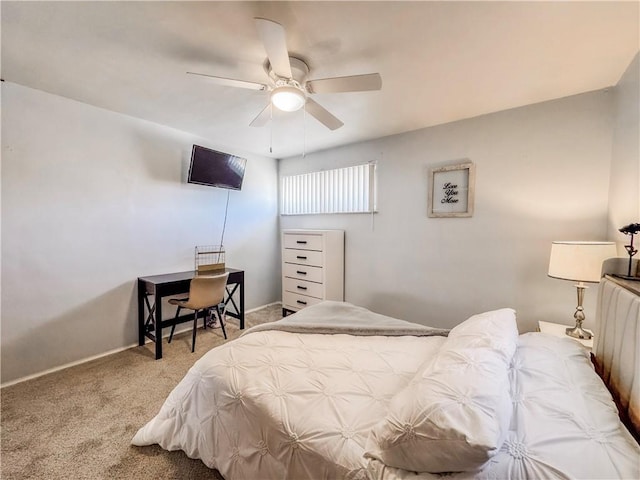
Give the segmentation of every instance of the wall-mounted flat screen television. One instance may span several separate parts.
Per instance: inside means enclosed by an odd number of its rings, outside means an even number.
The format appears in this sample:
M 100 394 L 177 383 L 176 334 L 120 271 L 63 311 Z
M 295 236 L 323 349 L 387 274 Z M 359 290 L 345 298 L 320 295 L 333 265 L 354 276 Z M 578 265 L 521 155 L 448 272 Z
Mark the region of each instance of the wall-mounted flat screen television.
M 229 189 L 240 190 L 242 186 L 246 163 L 246 159 L 193 144 L 191 160 L 188 178 L 189 183 L 211 186 Z

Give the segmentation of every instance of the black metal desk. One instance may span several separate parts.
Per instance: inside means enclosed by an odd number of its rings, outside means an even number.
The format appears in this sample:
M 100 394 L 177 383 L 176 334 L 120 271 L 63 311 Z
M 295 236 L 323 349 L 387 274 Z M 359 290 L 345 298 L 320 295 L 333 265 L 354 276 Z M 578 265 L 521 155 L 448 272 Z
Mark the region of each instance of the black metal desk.
M 162 298 L 167 296 L 188 293 L 191 279 L 196 275 L 195 271 L 182 272 L 142 277 L 138 277 L 138 316 L 139 346 L 145 345 L 145 336 L 155 342 L 155 359 L 162 359 L 162 329 L 170 326 L 188 321 L 193 319 L 193 315 L 186 314 L 174 319 L 162 320 Z M 226 289 L 226 297 L 225 302 L 227 315 L 238 319 L 240 329 L 244 329 L 244 271 L 227 267 L 225 271 L 229 273 Z M 239 304 L 235 303 L 234 296 L 238 290 Z M 154 296 L 153 305 L 149 300 L 149 296 Z M 233 310 L 228 307 L 233 306 Z

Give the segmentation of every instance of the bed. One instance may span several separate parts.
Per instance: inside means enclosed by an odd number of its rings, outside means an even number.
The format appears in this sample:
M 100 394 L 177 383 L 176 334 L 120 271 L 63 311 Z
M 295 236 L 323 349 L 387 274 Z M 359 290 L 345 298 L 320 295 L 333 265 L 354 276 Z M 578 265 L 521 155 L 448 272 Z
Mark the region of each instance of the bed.
M 167 398 L 159 413 L 138 431 L 131 442 L 139 446 L 158 444 L 166 450 L 180 450 L 216 469 L 227 479 L 365 479 L 386 480 L 448 478 L 458 479 L 485 478 L 640 478 L 640 447 L 622 421 L 609 391 L 596 373 L 588 351 L 577 342 L 540 333 L 518 334 L 513 309 L 502 309 L 473 316 L 450 331 L 422 326 L 387 317 L 343 302 L 322 302 L 281 320 L 249 329 L 239 338 L 214 349 L 199 359 Z M 640 297 L 611 278 L 604 278 L 600 292 L 595 357 L 601 376 L 613 386 L 622 413 L 630 428 L 638 428 Z

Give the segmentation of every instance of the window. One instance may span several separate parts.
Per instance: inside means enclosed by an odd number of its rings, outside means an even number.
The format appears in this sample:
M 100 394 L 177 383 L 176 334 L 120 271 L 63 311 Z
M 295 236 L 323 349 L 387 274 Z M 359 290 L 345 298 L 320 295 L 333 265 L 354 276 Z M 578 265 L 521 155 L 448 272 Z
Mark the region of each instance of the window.
M 283 177 L 281 195 L 281 215 L 344 213 L 368 213 L 376 211 L 376 193 L 375 189 L 376 179 L 376 165 L 371 163 L 361 165 Z

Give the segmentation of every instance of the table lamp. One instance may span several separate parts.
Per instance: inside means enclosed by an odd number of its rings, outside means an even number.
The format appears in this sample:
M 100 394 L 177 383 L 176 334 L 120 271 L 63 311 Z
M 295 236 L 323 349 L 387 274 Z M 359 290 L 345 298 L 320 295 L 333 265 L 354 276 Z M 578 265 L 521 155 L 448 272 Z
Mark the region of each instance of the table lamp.
M 585 282 L 596 283 L 600 281 L 602 270 L 602 263 L 609 258 L 616 257 L 617 250 L 615 242 L 569 241 L 553 241 L 551 250 L 548 276 L 559 279 L 577 281 L 577 307 L 574 316 L 576 322 L 575 326 L 566 329 L 566 334 L 572 337 L 582 339 L 592 339 L 592 334 L 581 327 L 585 317 L 582 304 L 586 287 Z

